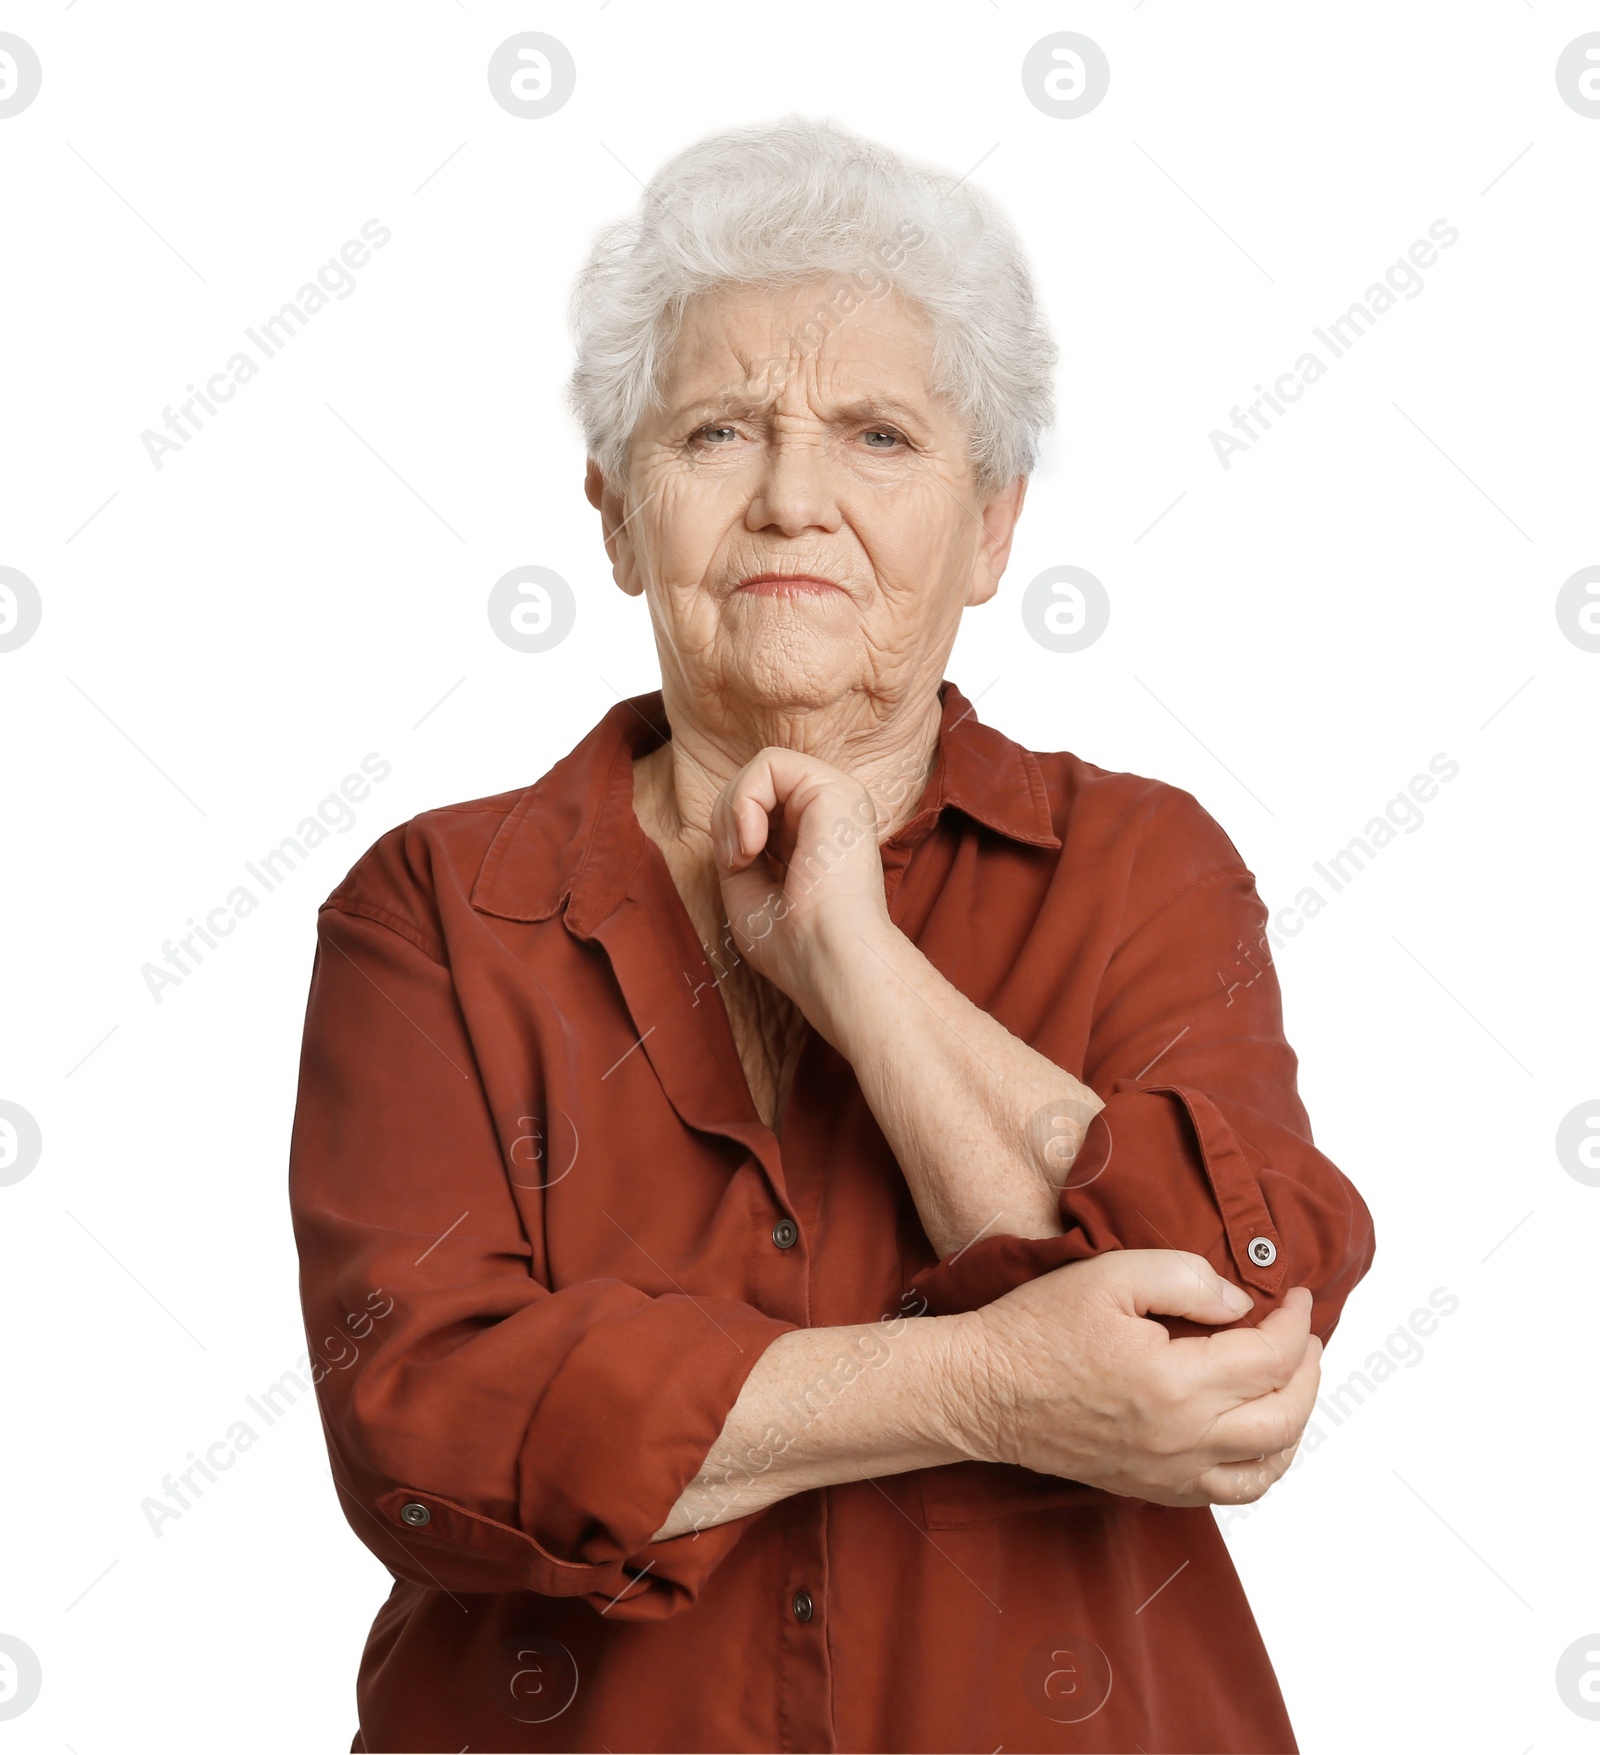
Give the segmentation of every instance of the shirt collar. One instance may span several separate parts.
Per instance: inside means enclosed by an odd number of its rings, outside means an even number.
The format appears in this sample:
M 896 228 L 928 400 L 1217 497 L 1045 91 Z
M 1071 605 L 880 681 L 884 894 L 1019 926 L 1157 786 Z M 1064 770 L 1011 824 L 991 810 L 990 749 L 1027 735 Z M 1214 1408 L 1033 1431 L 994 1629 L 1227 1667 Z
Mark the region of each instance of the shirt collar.
M 473 908 L 499 917 L 530 922 L 549 918 L 566 899 L 568 924 L 586 938 L 621 899 L 648 843 L 633 811 L 632 761 L 670 736 L 660 689 L 617 702 L 585 737 L 517 800 L 491 844 L 471 893 Z M 1033 754 L 977 719 L 972 705 L 951 681 L 940 684 L 941 719 L 935 767 L 913 814 L 891 840 L 920 837 L 948 806 L 1020 844 L 1059 849 L 1042 772 Z

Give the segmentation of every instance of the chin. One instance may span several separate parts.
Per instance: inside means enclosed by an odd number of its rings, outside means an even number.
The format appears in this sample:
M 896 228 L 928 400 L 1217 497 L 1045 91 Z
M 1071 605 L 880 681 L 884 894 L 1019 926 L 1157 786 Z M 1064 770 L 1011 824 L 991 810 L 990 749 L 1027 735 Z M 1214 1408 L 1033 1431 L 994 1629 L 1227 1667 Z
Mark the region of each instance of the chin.
M 858 652 L 843 643 L 796 637 L 792 632 L 772 633 L 760 640 L 740 643 L 733 662 L 724 666 L 725 694 L 768 711 L 808 711 L 828 707 L 853 692 L 860 666 Z

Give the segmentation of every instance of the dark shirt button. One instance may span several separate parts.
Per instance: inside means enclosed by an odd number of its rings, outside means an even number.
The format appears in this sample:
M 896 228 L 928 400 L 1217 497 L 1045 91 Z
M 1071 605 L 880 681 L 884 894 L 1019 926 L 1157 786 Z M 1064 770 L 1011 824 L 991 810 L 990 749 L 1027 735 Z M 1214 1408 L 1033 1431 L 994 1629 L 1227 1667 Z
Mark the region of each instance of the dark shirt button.
M 400 1508 L 400 1518 L 409 1525 L 416 1526 L 425 1525 L 431 1521 L 431 1513 L 426 1506 L 418 1502 L 408 1502 Z
M 772 1231 L 772 1238 L 777 1247 L 787 1250 L 797 1242 L 799 1234 L 798 1227 L 792 1219 L 784 1218 L 775 1224 Z
M 812 1618 L 813 1610 L 813 1603 L 809 1593 L 804 1590 L 800 1590 L 795 1594 L 792 1604 L 793 1612 L 797 1620 L 801 1622 L 807 1622 Z

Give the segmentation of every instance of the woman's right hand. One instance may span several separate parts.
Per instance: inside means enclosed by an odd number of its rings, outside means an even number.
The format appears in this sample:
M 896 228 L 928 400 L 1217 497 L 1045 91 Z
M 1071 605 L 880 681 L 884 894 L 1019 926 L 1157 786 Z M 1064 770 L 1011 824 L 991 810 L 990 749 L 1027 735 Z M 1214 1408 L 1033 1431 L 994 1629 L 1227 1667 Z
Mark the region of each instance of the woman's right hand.
M 965 1325 L 957 1397 L 966 1404 L 962 1440 L 972 1454 L 1164 1505 L 1240 1504 L 1256 1500 L 1287 1470 L 1314 1405 L 1320 1380 L 1321 1341 L 1310 1333 L 1311 1291 L 1297 1286 L 1258 1325 L 1197 1337 L 1174 1338 L 1149 1312 L 1212 1323 L 1236 1323 L 1254 1301 L 1224 1280 L 1201 1255 L 1175 1249 L 1115 1250 L 1051 1271 L 954 1320 Z

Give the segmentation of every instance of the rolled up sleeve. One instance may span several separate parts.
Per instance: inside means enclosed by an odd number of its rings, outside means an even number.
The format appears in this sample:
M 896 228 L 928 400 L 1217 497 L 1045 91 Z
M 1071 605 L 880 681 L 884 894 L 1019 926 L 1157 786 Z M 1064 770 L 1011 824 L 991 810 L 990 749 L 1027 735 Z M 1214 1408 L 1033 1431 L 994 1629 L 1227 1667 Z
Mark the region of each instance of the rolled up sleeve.
M 1197 1253 L 1256 1300 L 1244 1322 L 1258 1323 L 1294 1284 L 1313 1292 L 1312 1328 L 1326 1341 L 1352 1288 L 1370 1268 L 1375 1248 L 1371 1215 L 1353 1184 L 1316 1146 L 1297 1089 L 1297 1057 L 1284 1037 L 1281 996 L 1264 929 L 1266 913 L 1248 868 L 1234 862 L 1190 880 L 1123 939 L 1108 962 L 1096 1001 L 1084 1079 L 1105 1104 L 1090 1124 L 1060 1194 L 1061 1236 L 1043 1239 L 990 1235 L 922 1270 L 911 1282 L 936 1315 L 977 1308 L 1043 1272 L 1118 1248 L 1176 1248 Z M 1208 1326 L 1169 1316 L 1161 1320 L 1176 1334 L 1212 1333 Z
M 795 1327 L 731 1296 L 654 1295 L 612 1277 L 551 1288 L 542 1282 L 451 979 L 424 931 L 378 907 L 352 913 L 330 905 L 320 912 L 288 1174 L 304 1316 L 329 1454 L 345 1514 L 359 1537 L 396 1576 L 453 1593 L 527 1591 L 585 1598 L 613 1619 L 657 1619 L 683 1608 L 760 1513 L 656 1544 L 649 1540 L 703 1463 L 748 1375 L 770 1342 Z

